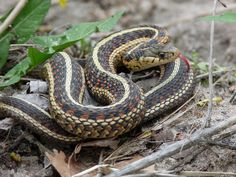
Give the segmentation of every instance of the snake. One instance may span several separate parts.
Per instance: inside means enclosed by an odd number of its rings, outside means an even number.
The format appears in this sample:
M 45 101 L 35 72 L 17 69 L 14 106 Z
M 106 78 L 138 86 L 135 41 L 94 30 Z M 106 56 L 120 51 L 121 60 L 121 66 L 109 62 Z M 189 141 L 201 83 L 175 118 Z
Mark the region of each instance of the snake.
M 0 96 L 0 112 L 6 116 L 10 116 L 18 120 L 38 134 L 51 139 L 62 142 L 70 143 L 93 139 L 114 138 L 131 130 L 144 122 L 151 120 L 180 105 L 190 98 L 194 90 L 194 74 L 187 59 L 183 57 L 180 51 L 172 45 L 170 37 L 166 29 L 155 25 L 144 25 L 115 32 L 98 41 L 94 47 L 90 55 L 86 60 L 86 65 L 83 67 L 67 53 L 63 52 L 59 52 L 55 54 L 47 61 L 43 64 L 43 74 L 48 83 L 49 87 L 48 91 L 49 95 L 50 108 L 49 113 L 38 106 L 18 97 L 4 95 Z M 127 76 L 118 73 L 119 67 L 125 67 L 131 72 L 141 72 L 150 69 L 160 68 L 161 73 L 157 85 L 145 92 Z M 98 106 L 84 103 L 87 91 L 96 101 L 100 103 Z

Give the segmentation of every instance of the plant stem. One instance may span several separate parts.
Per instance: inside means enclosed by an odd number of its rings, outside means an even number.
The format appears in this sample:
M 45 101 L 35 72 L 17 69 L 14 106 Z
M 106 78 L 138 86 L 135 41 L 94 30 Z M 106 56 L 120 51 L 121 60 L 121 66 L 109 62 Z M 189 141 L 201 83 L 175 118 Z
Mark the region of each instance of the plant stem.
M 212 102 L 214 92 L 213 83 L 213 76 L 212 72 L 213 64 L 213 49 L 214 37 L 214 33 L 215 23 L 213 19 L 211 23 L 210 36 L 210 46 L 209 61 L 208 59 L 209 65 L 208 69 L 209 71 L 209 98 L 208 111 L 204 121 L 203 128 L 210 127 L 212 113 L 212 109 L 213 101 Z M 212 11 L 212 15 L 215 16 L 216 12 L 217 0 L 214 0 L 213 10 Z

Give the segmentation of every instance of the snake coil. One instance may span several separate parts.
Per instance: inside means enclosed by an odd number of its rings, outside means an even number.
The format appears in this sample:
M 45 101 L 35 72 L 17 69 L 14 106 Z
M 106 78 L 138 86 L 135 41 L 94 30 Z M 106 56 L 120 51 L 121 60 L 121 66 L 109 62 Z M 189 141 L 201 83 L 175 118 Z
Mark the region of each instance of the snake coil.
M 69 142 L 75 142 L 85 139 L 96 138 L 94 139 L 115 137 L 132 129 L 142 122 L 158 116 L 168 110 L 181 104 L 191 96 L 194 88 L 193 73 L 187 61 L 180 57 L 180 52 L 169 43 L 169 37 L 166 30 L 157 26 L 142 26 L 116 32 L 106 37 L 97 43 L 93 50 L 92 55 L 87 61 L 85 70 L 67 54 L 63 52 L 55 54 L 44 66 L 44 73 L 49 85 L 50 114 L 46 112 L 37 106 L 19 98 L 7 96 L 0 96 L 0 112 L 4 112 L 6 115 L 14 117 L 21 120 L 38 133 L 60 141 Z M 161 69 L 162 73 L 158 85 L 145 93 L 137 85 L 127 78 L 117 74 L 117 66 L 123 65 L 132 71 L 139 71 L 161 65 Z M 83 100 L 86 87 L 95 99 L 105 106 L 84 105 Z

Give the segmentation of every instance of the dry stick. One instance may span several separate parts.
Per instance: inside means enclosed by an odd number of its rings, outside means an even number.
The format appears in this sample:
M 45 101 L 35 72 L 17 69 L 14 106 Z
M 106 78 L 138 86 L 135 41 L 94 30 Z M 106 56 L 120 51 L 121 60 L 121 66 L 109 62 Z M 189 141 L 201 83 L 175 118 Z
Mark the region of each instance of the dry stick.
M 222 175 L 235 176 L 236 174 L 236 173 L 228 172 L 210 172 L 194 171 L 183 171 L 182 173 L 181 171 L 181 176 L 179 175 L 168 174 L 156 172 L 143 174 L 127 175 L 121 177 L 148 177 L 152 176 L 159 177 L 184 177 L 189 176 L 187 177 L 193 176 L 197 177 L 198 176 L 200 177 L 201 176 L 203 177 L 210 176 L 210 177 Z M 182 176 L 182 175 L 186 175 L 187 176 Z
M 182 171 L 176 168 L 182 167 L 187 164 L 194 160 L 196 157 L 204 151 L 205 151 L 206 148 L 205 147 L 201 147 L 198 146 L 194 147 L 194 148 L 191 155 L 186 156 L 176 164 L 167 169 L 167 171 L 171 171 L 175 170 L 175 172 L 177 172 Z
M 221 75 L 226 73 L 229 72 L 236 71 L 236 69 L 232 68 L 227 68 L 227 69 L 220 71 L 222 70 L 218 71 L 214 71 L 213 74 L 212 72 L 213 76 L 221 76 Z M 196 76 L 196 79 L 199 80 L 206 78 L 209 76 L 209 72 L 202 74 Z
M 236 173 L 228 172 L 210 172 L 194 171 L 184 171 L 180 173 L 183 175 L 185 175 L 189 177 L 192 176 L 196 177 L 199 176 L 205 177 L 208 176 L 212 177 L 215 176 L 224 175 L 235 176 L 236 174 Z
M 100 154 L 99 161 L 99 165 L 102 165 L 103 164 L 102 160 L 103 162 L 103 155 L 104 151 L 102 150 Z M 102 177 L 102 169 L 100 168 L 98 168 L 98 172 L 96 176 L 97 177 Z
M 192 154 L 191 157 L 185 157 L 183 161 L 185 162 L 179 162 L 174 166 L 170 167 L 172 168 L 167 169 L 167 171 L 171 171 L 175 169 L 175 172 L 179 172 L 181 170 L 176 171 L 176 168 L 180 166 L 182 166 L 191 161 L 199 154 L 203 152 L 206 148 L 205 149 L 204 143 L 207 144 L 218 146 L 223 147 L 221 148 L 226 148 L 234 150 L 236 150 L 236 147 L 221 143 L 218 143 L 219 140 L 224 139 L 235 134 L 236 134 L 236 130 L 232 131 L 231 128 L 227 130 L 229 132 L 225 132 L 222 134 L 218 135 L 212 139 L 207 139 L 206 141 L 202 141 L 201 146 L 201 147 L 198 146 L 194 147 L 198 149 L 196 150 L 194 149 Z
M 218 1 L 223 7 L 227 8 L 227 5 L 224 3 L 220 1 L 222 0 L 218 0 Z
M 213 84 L 213 87 L 215 87 L 219 82 L 224 81 L 225 81 L 225 77 L 228 76 L 228 73 L 226 73 L 222 74 Z
M 106 176 L 107 177 L 117 177 L 130 173 L 140 170 L 153 164 L 164 159 L 166 157 L 168 157 L 188 148 L 198 143 L 203 139 L 209 138 L 210 137 L 227 128 L 236 124 L 236 116 L 234 116 L 210 128 L 202 129 L 204 130 L 199 130 L 196 132 L 190 137 L 174 143 L 165 147 L 165 148 L 134 162 L 126 166 L 120 170 L 114 172 Z
M 0 34 L 1 34 L 9 27 L 20 12 L 27 2 L 29 0 L 20 0 L 17 4 L 12 11 L 4 21 L 0 27 Z
M 231 97 L 229 101 L 230 103 L 234 103 L 233 102 L 236 96 L 236 90 Z
M 151 176 L 156 177 L 187 177 L 182 175 L 177 175 L 171 174 L 160 172 L 154 172 L 152 173 L 146 173 L 140 174 L 126 175 L 121 177 L 153 177 Z
M 236 146 L 234 145 L 230 145 L 225 143 L 212 141 L 213 140 L 208 140 L 205 142 L 203 142 L 209 145 L 219 146 L 225 148 L 225 149 L 236 150 Z
M 111 166 L 109 165 L 106 164 L 102 165 L 96 165 L 90 168 L 76 174 L 71 177 L 81 177 L 89 173 L 93 172 L 93 171 L 98 169 L 99 168 L 108 168 Z
M 228 131 L 223 133 L 216 135 L 218 136 L 213 136 L 215 137 L 211 140 L 215 141 L 223 139 L 231 136 L 236 134 L 236 129 L 234 128 L 228 130 L 226 130 Z
M 213 76 L 212 72 L 213 64 L 213 51 L 214 35 L 214 29 L 215 23 L 213 19 L 211 23 L 210 38 L 210 48 L 209 61 L 208 59 L 209 65 L 208 69 L 209 71 L 209 98 L 208 111 L 204 121 L 203 128 L 206 127 L 210 127 L 211 116 L 212 114 L 213 98 Z M 212 15 L 215 16 L 216 10 L 217 0 L 214 0 L 213 10 Z
M 25 137 L 26 133 L 25 132 L 23 133 L 19 136 L 18 135 L 17 139 L 14 140 L 14 143 L 5 148 L 3 152 L 1 149 L 0 154 L 0 159 L 2 155 L 7 153 L 13 149 L 18 146 Z M 9 136 L 9 135 L 10 134 L 6 135 Z
M 37 45 L 33 44 L 10 44 L 10 46 L 11 48 L 16 47 L 35 47 Z

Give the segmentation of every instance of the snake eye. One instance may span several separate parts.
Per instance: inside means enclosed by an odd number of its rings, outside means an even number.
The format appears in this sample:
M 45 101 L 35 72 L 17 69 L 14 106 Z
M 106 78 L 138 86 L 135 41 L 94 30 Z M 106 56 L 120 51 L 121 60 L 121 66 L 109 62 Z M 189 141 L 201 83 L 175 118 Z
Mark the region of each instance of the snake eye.
M 159 55 L 160 59 L 164 59 L 165 57 L 165 53 L 161 52 L 159 54 L 158 52 L 158 57 Z

